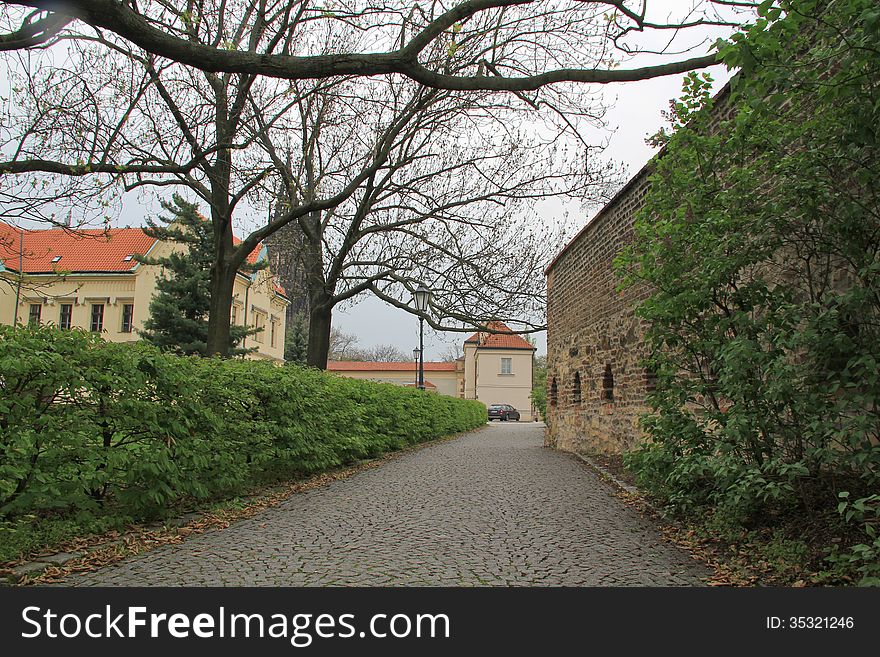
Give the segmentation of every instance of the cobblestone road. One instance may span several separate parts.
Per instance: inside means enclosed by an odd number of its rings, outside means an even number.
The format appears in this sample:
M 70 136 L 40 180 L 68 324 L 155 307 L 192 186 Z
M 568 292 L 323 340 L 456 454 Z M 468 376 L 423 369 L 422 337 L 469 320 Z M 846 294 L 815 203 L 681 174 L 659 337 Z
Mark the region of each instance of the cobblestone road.
M 191 537 L 181 544 L 164 547 L 88 574 L 71 576 L 66 585 L 397 585 L 696 585 L 709 573 L 686 553 L 661 541 L 655 527 L 615 498 L 612 489 L 574 457 L 542 448 L 542 426 L 531 423 L 494 423 L 486 429 L 449 442 L 434 445 L 318 489 L 294 495 L 277 506 L 225 529 Z

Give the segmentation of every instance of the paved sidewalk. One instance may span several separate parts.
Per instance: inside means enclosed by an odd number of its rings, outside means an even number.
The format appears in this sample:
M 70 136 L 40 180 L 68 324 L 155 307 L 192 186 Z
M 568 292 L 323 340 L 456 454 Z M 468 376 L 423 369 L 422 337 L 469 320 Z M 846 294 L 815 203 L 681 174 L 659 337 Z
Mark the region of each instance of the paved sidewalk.
M 459 439 L 430 446 L 332 484 L 291 497 L 279 505 L 221 531 L 195 535 L 178 545 L 167 546 L 94 572 L 71 576 L 64 585 L 181 585 L 380 586 L 447 585 L 451 586 L 562 585 L 699 585 L 709 572 L 680 549 L 662 542 L 653 524 L 617 500 L 610 487 L 573 456 L 542 448 L 543 424 L 499 423 Z

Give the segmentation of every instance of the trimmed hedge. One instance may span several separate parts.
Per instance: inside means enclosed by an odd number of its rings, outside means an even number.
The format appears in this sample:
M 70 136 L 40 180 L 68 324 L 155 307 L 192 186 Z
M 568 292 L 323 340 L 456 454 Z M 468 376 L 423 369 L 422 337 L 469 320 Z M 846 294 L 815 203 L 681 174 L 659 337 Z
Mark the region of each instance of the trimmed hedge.
M 0 339 L 0 518 L 50 510 L 90 514 L 112 504 L 115 513 L 142 519 L 154 516 L 177 501 L 232 496 L 264 481 L 296 477 L 328 469 L 485 424 L 483 404 L 386 384 L 348 379 L 296 366 L 277 367 L 265 362 L 174 356 L 147 344 L 112 344 L 84 331 L 1 326 Z

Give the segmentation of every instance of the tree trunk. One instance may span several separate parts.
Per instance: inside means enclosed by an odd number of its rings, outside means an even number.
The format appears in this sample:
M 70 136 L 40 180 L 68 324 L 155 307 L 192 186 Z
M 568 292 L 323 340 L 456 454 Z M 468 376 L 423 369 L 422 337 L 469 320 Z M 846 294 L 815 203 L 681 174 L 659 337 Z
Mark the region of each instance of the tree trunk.
M 232 155 L 230 148 L 221 148 L 217 151 L 215 163 L 208 170 L 211 193 L 211 219 L 214 242 L 214 260 L 211 270 L 210 299 L 206 356 L 228 357 L 230 350 L 230 332 L 232 299 L 236 274 L 241 260 L 234 261 L 231 257 L 234 251 L 232 221 L 232 209 L 230 202 Z M 232 143 L 236 129 L 235 121 L 230 121 L 228 89 L 223 81 L 212 74 L 205 74 L 215 94 L 214 121 L 218 143 Z M 245 318 L 249 314 L 245 307 Z
M 326 369 L 329 353 L 332 316 L 332 310 L 335 304 L 333 297 L 333 286 L 328 284 L 325 279 L 323 265 L 323 247 L 320 240 L 321 230 L 320 224 L 321 212 L 313 212 L 306 218 L 309 228 L 306 232 L 301 255 L 305 272 L 305 281 L 308 289 L 309 303 L 309 324 L 307 366 Z
M 326 369 L 329 353 L 332 311 L 332 305 L 328 303 L 314 304 L 314 297 L 310 305 L 308 343 L 307 366 Z
M 215 261 L 211 270 L 210 299 L 206 355 L 211 356 L 217 355 L 228 358 L 230 349 L 230 340 L 231 308 L 236 270 L 225 264 L 225 257 L 215 253 Z

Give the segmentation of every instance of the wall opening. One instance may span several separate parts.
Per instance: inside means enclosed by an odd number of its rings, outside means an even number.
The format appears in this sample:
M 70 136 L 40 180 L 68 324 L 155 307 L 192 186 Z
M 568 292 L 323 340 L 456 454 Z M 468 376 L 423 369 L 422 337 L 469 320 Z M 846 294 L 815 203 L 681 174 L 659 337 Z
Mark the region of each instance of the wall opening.
M 612 369 L 610 364 L 606 364 L 602 380 L 602 391 L 601 400 L 608 402 L 614 402 L 614 381 Z
M 654 370 L 650 368 L 645 368 L 644 380 L 646 392 L 652 392 L 656 390 L 657 384 L 657 375 Z
M 572 393 L 572 402 L 576 404 L 581 403 L 581 378 L 579 372 L 576 372 L 574 376 L 573 386 Z
M 557 406 L 558 390 L 557 382 L 554 376 L 551 381 L 549 400 L 551 406 Z

